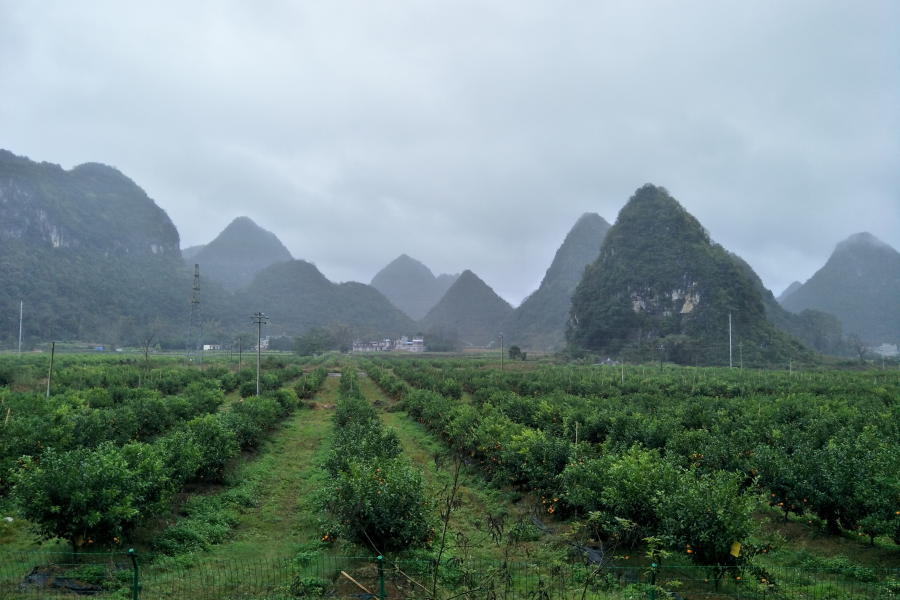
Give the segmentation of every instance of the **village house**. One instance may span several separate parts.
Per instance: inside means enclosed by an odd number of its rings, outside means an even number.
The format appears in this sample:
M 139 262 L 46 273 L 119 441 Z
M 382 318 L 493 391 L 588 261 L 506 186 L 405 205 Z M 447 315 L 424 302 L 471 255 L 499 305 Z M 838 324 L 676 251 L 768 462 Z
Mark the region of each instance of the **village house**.
M 393 344 L 390 339 L 386 339 L 379 341 L 374 341 L 364 342 L 358 339 L 353 342 L 352 349 L 353 352 L 385 352 L 393 349 Z
M 385 339 L 378 341 L 363 341 L 358 339 L 353 342 L 352 349 L 353 352 L 381 352 L 394 351 L 421 352 L 425 352 L 424 337 L 414 337 L 410 340 L 407 336 L 402 336 L 396 340 Z
M 402 336 L 394 343 L 395 350 L 411 352 L 425 352 L 424 338 L 420 337 L 415 337 L 411 340 L 406 336 Z

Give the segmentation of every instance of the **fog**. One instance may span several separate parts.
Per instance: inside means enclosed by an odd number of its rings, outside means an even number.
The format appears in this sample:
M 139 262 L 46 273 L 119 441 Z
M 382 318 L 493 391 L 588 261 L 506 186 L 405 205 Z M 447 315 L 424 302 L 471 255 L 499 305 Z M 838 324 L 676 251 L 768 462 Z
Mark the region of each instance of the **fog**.
M 295 257 L 312 261 L 331 279 L 369 282 L 375 273 L 402 252 L 422 261 L 436 273 L 471 269 L 514 305 L 535 288 L 568 230 L 583 212 L 597 212 L 611 222 L 635 189 L 648 182 L 666 187 L 726 248 L 743 256 L 777 294 L 795 279 L 804 281 L 823 265 L 837 242 L 863 230 L 900 249 L 900 4 L 892 1 L 848 2 L 386 2 L 28 3 L 0 0 L 0 148 L 67 167 L 99 161 L 120 168 L 167 211 L 182 235 L 182 247 L 208 242 L 236 216 L 246 215 L 278 235 Z

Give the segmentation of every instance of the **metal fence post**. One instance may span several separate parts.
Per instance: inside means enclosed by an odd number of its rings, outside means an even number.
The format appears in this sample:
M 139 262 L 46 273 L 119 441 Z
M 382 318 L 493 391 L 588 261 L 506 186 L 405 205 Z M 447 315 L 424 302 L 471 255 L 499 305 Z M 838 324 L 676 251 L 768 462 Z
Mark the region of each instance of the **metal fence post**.
M 379 555 L 377 558 L 378 567 L 379 583 L 379 600 L 385 600 L 386 598 L 385 590 L 384 569 L 384 561 L 383 556 Z
M 656 590 L 655 588 L 657 564 L 653 563 L 651 566 L 651 570 L 650 585 L 651 585 L 650 592 L 650 600 L 656 600 Z
M 133 564 L 133 572 L 132 595 L 132 600 L 139 600 L 140 579 L 139 574 L 139 568 L 136 554 L 133 549 L 129 549 L 128 553 Z

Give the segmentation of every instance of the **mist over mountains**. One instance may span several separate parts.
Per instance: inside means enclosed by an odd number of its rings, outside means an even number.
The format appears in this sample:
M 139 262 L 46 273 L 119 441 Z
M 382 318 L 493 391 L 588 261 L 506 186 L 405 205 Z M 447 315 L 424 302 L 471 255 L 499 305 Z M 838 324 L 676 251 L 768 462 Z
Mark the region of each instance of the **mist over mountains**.
M 260 227 L 248 217 L 237 217 L 213 240 L 192 253 L 191 260 L 203 265 L 203 271 L 207 277 L 219 283 L 229 291 L 233 292 L 238 289 L 247 286 L 260 271 L 275 263 L 294 260 L 290 253 L 275 234 Z
M 465 270 L 422 320 L 423 327 L 430 330 L 447 329 L 456 329 L 461 345 L 471 347 L 487 347 L 498 340 L 502 325 L 513 312 L 512 306 L 493 291 L 494 290 L 470 270 Z
M 234 298 L 244 314 L 249 315 L 256 311 L 264 311 L 269 317 L 269 330 L 276 333 L 299 334 L 312 327 L 323 328 L 337 322 L 349 325 L 361 335 L 377 339 L 414 331 L 417 324 L 392 304 L 379 292 L 371 286 L 356 282 L 332 283 L 310 262 L 293 260 L 275 263 L 264 269 L 254 277 L 251 284 L 237 291 Z
M 830 353 L 847 353 L 846 334 L 875 344 L 900 341 L 900 253 L 868 234 L 856 234 L 838 245 L 827 264 L 806 283 L 793 285 L 776 300 L 749 264 L 711 241 L 700 223 L 663 189 L 649 184 L 635 192 L 612 226 L 594 212 L 580 217 L 562 242 L 537 289 L 515 309 L 472 271 L 435 276 L 427 266 L 404 253 L 373 276 L 372 284 L 331 282 L 310 262 L 294 259 L 276 235 L 239 216 L 209 243 L 179 250 L 179 234 L 170 218 L 137 184 L 114 168 L 90 163 L 67 170 L 0 150 L 0 345 L 13 348 L 18 328 L 18 303 L 25 301 L 25 340 L 70 339 L 130 343 L 150 331 L 171 346 L 182 344 L 188 315 L 193 263 L 200 263 L 205 341 L 220 342 L 249 325 L 249 315 L 260 310 L 270 315 L 270 332 L 298 335 L 309 329 L 341 324 L 363 339 L 431 332 L 454 341 L 445 347 L 490 347 L 503 331 L 507 343 L 534 350 L 557 351 L 568 345 L 592 352 L 648 353 L 654 344 L 667 346 L 671 361 L 721 360 L 729 312 L 743 352 L 753 360 L 778 360 L 812 350 Z
M 844 331 L 871 343 L 900 343 L 900 255 L 898 251 L 869 233 L 864 232 L 852 235 L 838 244 L 826 264 L 807 281 L 781 300 L 781 304 L 787 309 L 796 313 L 811 309 L 818 310 L 835 316 L 842 323 Z
M 596 259 L 611 224 L 595 213 L 586 213 L 581 216 L 567 235 L 557 252 L 538 289 L 526 298 L 508 319 L 503 328 L 509 342 L 523 347 L 551 351 L 558 350 L 565 346 L 565 331 L 571 304 L 571 298 L 584 272 L 585 267 Z
M 403 254 L 375 274 L 370 285 L 386 296 L 390 302 L 402 310 L 412 319 L 420 320 L 436 305 L 460 275 L 439 274 L 436 278 L 429 268 L 419 261 Z

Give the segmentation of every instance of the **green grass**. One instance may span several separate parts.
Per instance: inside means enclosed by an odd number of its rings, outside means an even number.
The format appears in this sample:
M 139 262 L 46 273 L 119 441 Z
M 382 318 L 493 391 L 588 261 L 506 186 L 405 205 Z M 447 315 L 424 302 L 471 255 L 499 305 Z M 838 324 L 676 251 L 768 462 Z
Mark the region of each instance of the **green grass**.
M 300 546 L 318 538 L 314 514 L 309 504 L 310 493 L 322 485 L 322 473 L 318 466 L 324 459 L 327 448 L 325 441 L 331 430 L 331 410 L 301 408 L 285 421 L 259 450 L 257 457 L 251 457 L 241 468 L 240 477 L 253 483 L 257 505 L 244 511 L 240 516 L 231 541 L 214 547 L 209 558 L 220 559 L 273 558 L 294 555 Z M 333 404 L 337 398 L 337 378 L 327 378 L 322 391 L 314 399 L 314 404 Z
M 543 515 L 541 521 L 556 529 L 554 534 L 543 533 L 531 523 L 530 515 L 535 512 L 534 501 L 515 490 L 498 489 L 486 482 L 476 470 L 465 466 L 461 470 L 459 496 L 462 504 L 453 511 L 448 534 L 448 556 L 459 558 L 466 556 L 475 560 L 500 561 L 505 559 L 521 561 L 553 562 L 563 557 L 566 543 L 563 535 L 567 529 L 564 525 L 553 523 Z M 360 383 L 362 393 L 378 407 L 382 420 L 398 432 L 404 453 L 425 475 L 430 495 L 436 499 L 444 489 L 453 483 L 453 465 L 451 461 L 440 459 L 447 454 L 447 447 L 423 426 L 409 418 L 405 412 L 395 410 L 391 401 L 379 390 L 369 378 L 363 377 Z M 506 535 L 517 521 L 522 521 L 527 540 L 506 549 L 507 535 L 495 542 L 489 533 L 488 518 L 502 519 Z M 436 510 L 434 515 L 435 521 L 440 520 Z

